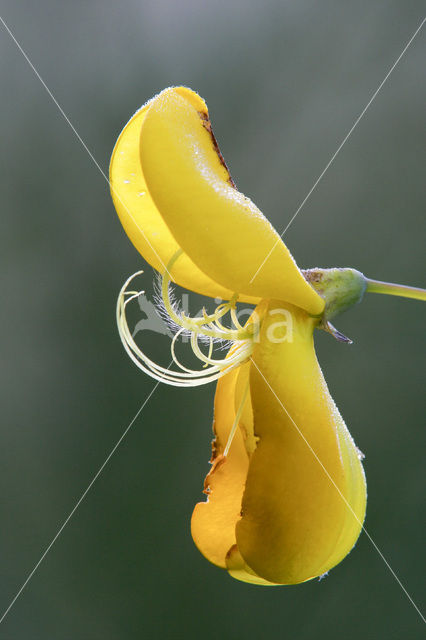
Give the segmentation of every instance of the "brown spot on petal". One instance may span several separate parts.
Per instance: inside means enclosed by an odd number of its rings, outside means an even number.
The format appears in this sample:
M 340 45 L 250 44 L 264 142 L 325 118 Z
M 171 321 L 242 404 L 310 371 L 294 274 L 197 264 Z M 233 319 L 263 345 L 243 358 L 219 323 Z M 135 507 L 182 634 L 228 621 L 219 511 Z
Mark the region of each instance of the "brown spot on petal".
M 220 150 L 212 128 L 211 122 L 208 116 L 208 113 L 203 111 L 198 111 L 199 115 L 202 121 L 203 126 L 209 133 L 211 137 L 214 149 L 218 157 L 220 162 L 227 172 L 228 176 L 228 182 L 233 188 L 237 188 L 231 176 L 228 168 L 222 154 Z
M 226 457 L 221 454 L 218 454 L 211 463 L 212 467 L 211 469 L 205 478 L 203 492 L 209 496 L 210 492 L 209 480 L 210 478 L 216 471 L 225 461 Z

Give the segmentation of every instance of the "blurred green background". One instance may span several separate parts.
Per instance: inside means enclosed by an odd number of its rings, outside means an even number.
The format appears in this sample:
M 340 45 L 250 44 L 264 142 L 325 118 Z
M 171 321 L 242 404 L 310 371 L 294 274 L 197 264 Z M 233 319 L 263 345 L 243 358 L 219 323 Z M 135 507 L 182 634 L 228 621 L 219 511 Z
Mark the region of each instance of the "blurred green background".
M 423 2 L 253 1 L 140 0 L 75 2 L 3 0 L 1 14 L 105 172 L 113 145 L 124 123 L 141 104 L 167 85 L 186 84 L 206 98 L 219 144 L 239 188 L 256 202 L 277 228 L 282 230 L 423 18 Z M 106 183 L 4 28 L 0 28 L 2 213 L 1 224 L 2 327 L 1 332 L 1 610 L 6 608 L 154 385 L 130 363 L 119 342 L 114 317 L 116 295 L 125 277 L 145 265 L 122 231 L 112 205 Z M 421 638 L 421 619 L 364 533 L 350 556 L 325 579 L 294 587 L 264 589 L 236 582 L 204 560 L 193 545 L 188 527 L 193 506 L 200 498 L 210 452 L 213 387 L 184 391 L 160 386 L 2 624 L 0 637 L 9 640 L 175 638 L 201 639 Z M 424 81 L 425 33 L 420 33 L 287 233 L 285 239 L 300 266 L 354 266 L 373 278 L 423 286 L 424 216 Z M 335 324 L 356 341 L 353 346 L 339 344 L 326 334 L 317 335 L 318 352 L 330 389 L 359 447 L 365 452 L 369 494 L 366 528 L 414 600 L 422 606 L 422 489 L 424 308 L 417 302 L 373 295 Z M 148 335 L 153 354 L 166 365 L 169 361 L 167 337 Z

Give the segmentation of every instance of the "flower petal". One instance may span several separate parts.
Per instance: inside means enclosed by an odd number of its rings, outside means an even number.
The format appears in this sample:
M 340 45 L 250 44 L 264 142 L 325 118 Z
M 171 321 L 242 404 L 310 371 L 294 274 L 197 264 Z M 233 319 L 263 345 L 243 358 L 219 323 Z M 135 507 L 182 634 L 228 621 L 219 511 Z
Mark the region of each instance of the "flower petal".
M 285 584 L 299 583 L 325 573 L 348 553 L 358 539 L 365 513 L 366 495 L 365 479 L 357 450 L 329 393 L 315 355 L 312 337 L 314 322 L 303 310 L 271 301 L 262 326 L 260 341 L 254 350 L 250 384 L 254 418 L 254 430 L 259 440 L 251 458 L 242 505 L 242 517 L 236 527 L 237 546 L 242 558 L 256 574 L 269 581 Z M 293 332 L 292 341 L 273 342 L 270 338 L 276 334 L 271 330 L 273 323 L 287 323 L 287 312 L 292 314 Z
M 234 545 L 227 554 L 226 563 L 228 571 L 233 578 L 245 582 L 258 585 L 267 586 L 277 586 L 277 583 L 275 583 L 265 580 L 257 575 L 250 567 L 248 567 L 238 550 L 237 545 Z
M 213 430 L 216 438 L 213 443 L 212 468 L 205 480 L 205 491 L 208 496 L 207 502 L 200 502 L 195 506 L 191 522 L 191 531 L 195 544 L 203 555 L 211 562 L 222 568 L 227 568 L 231 576 L 239 580 L 255 584 L 268 585 L 272 584 L 256 575 L 245 563 L 238 551 L 236 545 L 235 526 L 240 517 L 241 503 L 249 463 L 243 434 L 246 430 L 244 420 L 250 420 L 251 406 L 249 400 L 240 425 L 243 428 L 236 431 L 231 447 L 225 459 L 222 454 L 228 439 L 245 385 L 248 380 L 250 366 L 248 362 L 238 370 L 233 370 L 218 382 L 216 391 Z
M 171 88 L 165 90 L 150 102 L 141 128 L 140 151 L 142 170 L 150 194 L 157 208 L 178 244 L 201 270 L 217 283 L 244 296 L 263 298 L 275 298 L 293 303 L 315 315 L 321 314 L 325 302 L 306 281 L 280 237 L 256 206 L 235 188 L 213 135 L 205 102 L 195 93 L 185 88 Z M 267 259 L 256 276 L 256 271 L 269 255 Z
M 172 257 L 180 247 L 172 235 L 151 197 L 140 162 L 139 143 L 142 125 L 153 100 L 151 100 L 138 110 L 123 129 L 113 150 L 110 166 L 110 182 L 112 198 L 121 222 L 128 236 L 138 251 L 152 267 L 162 273 Z M 208 296 L 230 299 L 234 292 L 213 281 L 200 270 L 187 255 L 183 254 L 173 268 L 173 280 L 179 285 Z
M 201 502 L 196 505 L 192 516 L 191 525 L 192 536 L 196 545 L 202 554 L 211 562 L 226 569 L 226 556 L 231 547 L 235 544 L 235 525 L 240 516 L 241 502 L 248 469 L 248 456 L 245 448 L 241 431 L 237 428 L 232 445 L 225 459 L 222 454 L 227 442 L 229 434 L 235 419 L 234 397 L 236 384 L 241 371 L 250 365 L 244 365 L 239 369 L 232 371 L 218 381 L 215 399 L 213 431 L 215 435 L 212 457 L 212 468 L 205 480 L 205 490 L 208 496 L 207 502 Z

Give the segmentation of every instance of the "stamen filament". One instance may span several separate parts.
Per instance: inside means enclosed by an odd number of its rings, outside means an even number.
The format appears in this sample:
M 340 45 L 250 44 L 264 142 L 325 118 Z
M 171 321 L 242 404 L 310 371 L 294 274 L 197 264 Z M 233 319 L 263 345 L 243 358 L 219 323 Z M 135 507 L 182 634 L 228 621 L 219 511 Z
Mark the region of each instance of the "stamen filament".
M 247 382 L 244 392 L 233 423 L 230 433 L 228 437 L 227 443 L 224 450 L 223 455 L 225 457 L 227 456 L 239 423 L 245 402 L 248 394 L 249 382 Z
M 142 292 L 126 290 L 132 280 L 143 272 L 139 271 L 127 279 L 118 295 L 116 316 L 120 338 L 127 353 L 134 363 L 143 371 L 155 379 L 173 386 L 188 387 L 206 384 L 218 379 L 247 360 L 252 353 L 254 336 L 259 327 L 252 324 L 244 327 L 238 322 L 235 311 L 238 295 L 234 294 L 230 301 L 219 305 L 211 316 L 203 309 L 202 316 L 194 318 L 175 311 L 170 296 L 170 270 L 181 253 L 180 249 L 173 257 L 166 269 L 163 276 L 161 289 L 164 306 L 171 319 L 179 328 L 173 337 L 170 347 L 172 360 L 180 371 L 160 366 L 150 359 L 137 345 L 129 329 L 126 316 L 127 305 L 138 297 Z M 178 337 L 185 331 L 190 332 L 190 343 L 193 353 L 203 364 L 202 370 L 193 370 L 183 365 L 176 356 L 175 348 Z M 215 338 L 233 344 L 226 358 L 213 358 L 213 343 Z M 226 327 L 218 320 L 231 311 L 231 319 L 236 329 Z M 199 345 L 199 337 L 208 337 L 208 356 L 202 352 Z
M 173 322 L 191 332 L 201 327 L 200 333 L 205 336 L 209 337 L 234 341 L 248 339 L 253 337 L 253 329 L 254 325 L 249 325 L 245 328 L 234 330 L 219 327 L 215 330 L 205 328 L 205 326 L 211 322 L 215 322 L 229 311 L 235 304 L 238 296 L 234 294 L 233 298 L 227 303 L 219 305 L 223 307 L 219 312 L 209 316 L 198 318 L 190 318 L 183 313 L 179 315 L 174 310 L 169 296 L 170 272 L 176 261 L 183 252 L 180 248 L 172 258 L 163 274 L 161 287 L 162 297 L 166 310 Z M 226 332 L 226 336 L 222 335 Z

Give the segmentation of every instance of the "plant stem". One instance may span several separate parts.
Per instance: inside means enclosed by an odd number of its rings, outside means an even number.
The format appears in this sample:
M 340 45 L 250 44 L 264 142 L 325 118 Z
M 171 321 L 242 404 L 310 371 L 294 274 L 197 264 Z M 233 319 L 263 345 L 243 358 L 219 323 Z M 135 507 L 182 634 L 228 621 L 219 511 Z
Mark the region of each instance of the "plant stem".
M 366 290 L 367 292 L 404 297 L 426 301 L 426 290 L 421 288 L 413 287 L 397 284 L 384 282 L 366 278 L 367 286 Z

